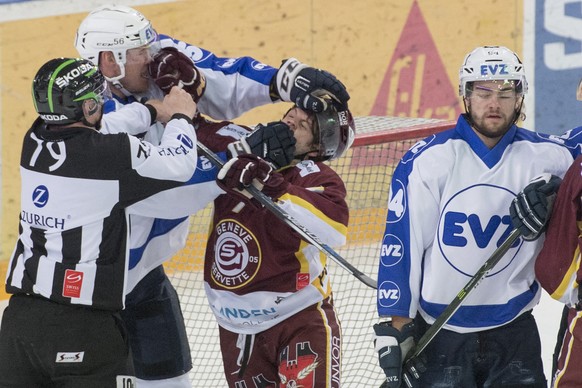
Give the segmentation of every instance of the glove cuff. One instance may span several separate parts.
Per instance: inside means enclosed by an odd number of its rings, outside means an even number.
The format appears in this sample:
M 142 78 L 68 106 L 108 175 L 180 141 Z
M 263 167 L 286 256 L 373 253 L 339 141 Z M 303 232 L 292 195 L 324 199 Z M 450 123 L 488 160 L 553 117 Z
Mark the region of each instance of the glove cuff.
M 386 321 L 374 325 L 373 327 L 377 337 L 384 336 L 391 336 L 395 337 L 398 341 L 400 343 L 409 337 L 413 337 L 415 330 L 415 323 L 416 322 L 412 321 L 402 326 L 403 327 L 399 330 L 393 327 L 391 321 Z
M 276 74 L 276 89 L 278 94 L 283 101 L 292 102 L 291 95 L 291 91 L 294 84 L 295 80 L 298 75 L 300 71 L 308 66 L 300 62 L 294 58 L 289 58 L 283 62 Z
M 249 154 L 252 153 L 250 148 L 247 142 L 243 139 L 230 143 L 227 146 L 227 151 L 229 155 L 230 158 L 233 158 L 239 155 L 247 153 Z

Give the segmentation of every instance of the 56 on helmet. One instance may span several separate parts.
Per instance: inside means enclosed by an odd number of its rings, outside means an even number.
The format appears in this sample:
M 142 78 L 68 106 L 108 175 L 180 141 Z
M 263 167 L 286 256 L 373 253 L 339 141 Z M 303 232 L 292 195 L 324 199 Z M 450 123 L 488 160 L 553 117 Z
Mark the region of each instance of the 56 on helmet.
M 83 104 L 87 99 L 96 101 L 95 109 L 99 108 L 105 100 L 109 91 L 105 79 L 94 64 L 89 61 L 78 58 L 56 58 L 45 63 L 38 71 L 32 83 L 32 92 L 35 109 L 41 118 L 48 124 L 65 125 L 80 121 L 84 118 Z

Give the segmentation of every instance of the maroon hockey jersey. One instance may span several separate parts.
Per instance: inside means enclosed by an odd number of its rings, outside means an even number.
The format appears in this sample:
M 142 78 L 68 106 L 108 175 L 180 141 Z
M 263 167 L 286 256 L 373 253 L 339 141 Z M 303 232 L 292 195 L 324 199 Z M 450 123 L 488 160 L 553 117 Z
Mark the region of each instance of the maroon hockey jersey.
M 582 240 L 582 156 L 579 156 L 568 170 L 561 185 L 556 198 L 546 234 L 545 243 L 536 261 L 536 276 L 543 288 L 554 298 L 572 307 L 579 301 L 578 285 L 582 278 L 582 271 L 580 267 Z
M 295 232 L 254 199 L 230 193 L 218 197 L 214 203 L 215 207 L 205 257 L 204 281 L 209 302 L 220 325 L 229 331 L 252 334 L 266 330 L 299 311 L 322 300 L 331 294 L 331 287 L 327 270 L 327 257 L 315 247 L 306 242 Z M 279 206 L 329 246 L 336 247 L 345 243 L 349 213 L 345 200 L 346 190 L 343 181 L 329 166 L 320 162 L 304 161 L 280 171 L 290 185 L 288 191 L 278 199 Z M 223 127 L 216 132 L 217 124 L 206 124 L 214 127 L 214 133 L 237 130 L 232 124 L 222 123 Z M 202 125 L 198 131 L 199 139 L 204 142 L 205 130 Z

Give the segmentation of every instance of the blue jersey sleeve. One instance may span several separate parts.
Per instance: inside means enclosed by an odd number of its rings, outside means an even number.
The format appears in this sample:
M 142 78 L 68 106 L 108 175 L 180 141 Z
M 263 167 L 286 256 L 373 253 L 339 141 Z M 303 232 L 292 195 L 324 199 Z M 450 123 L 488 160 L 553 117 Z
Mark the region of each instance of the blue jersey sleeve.
M 174 47 L 192 59 L 194 63 L 205 76 L 207 85 L 204 94 L 198 104 L 198 109 L 204 114 L 219 120 L 231 120 L 253 108 L 272 103 L 269 93 L 269 85 L 278 70 L 249 56 L 234 58 L 227 58 L 219 57 L 207 50 L 172 38 L 165 35 L 160 35 L 160 43 L 162 47 Z
M 411 267 L 410 249 L 406 249 L 410 244 L 410 222 L 408 208 L 408 199 L 407 190 L 410 167 L 400 163 L 393 175 L 390 189 L 388 209 L 386 220 L 386 225 L 381 247 L 378 276 L 378 284 L 377 307 L 380 316 L 408 316 L 411 302 L 411 292 L 409 280 Z

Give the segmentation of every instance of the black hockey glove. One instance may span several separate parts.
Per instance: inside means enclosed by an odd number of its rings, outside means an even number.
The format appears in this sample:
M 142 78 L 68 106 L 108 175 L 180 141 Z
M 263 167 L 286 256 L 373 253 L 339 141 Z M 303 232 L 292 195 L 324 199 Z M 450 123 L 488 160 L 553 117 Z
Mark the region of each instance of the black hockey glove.
M 387 377 L 381 387 L 384 388 L 397 388 L 401 387 L 403 375 L 403 364 L 407 354 L 415 346 L 414 335 L 415 327 L 413 322 L 404 325 L 400 331 L 392 326 L 390 322 L 382 322 L 373 326 L 375 334 L 374 340 L 375 348 L 379 356 L 379 364 Z
M 231 156 L 235 156 L 244 153 L 251 153 L 272 164 L 276 170 L 289 165 L 294 158 L 296 140 L 288 125 L 280 121 L 278 122 L 272 122 L 265 125 L 259 124 L 255 127 L 255 130 L 240 140 L 229 144 L 227 148 Z
M 320 97 L 325 94 L 329 94 L 336 105 L 338 110 L 347 110 L 347 104 L 350 97 L 343 83 L 337 79 L 334 75 L 326 71 L 307 66 L 293 57 L 284 61 L 275 76 L 271 82 L 271 93 L 275 98 L 279 98 L 284 101 L 293 102 L 302 109 L 318 113 L 326 110 L 327 106 L 326 100 Z
M 529 241 L 537 240 L 544 231 L 551 214 L 553 203 L 560 184 L 562 180 L 557 176 L 546 173 L 533 179 L 513 200 L 510 206 L 510 214 L 512 223 L 514 228 L 518 229 L 524 240 Z
M 236 190 L 238 194 L 251 184 L 268 196 L 273 198 L 277 198 L 286 192 L 289 184 L 281 174 L 274 172 L 271 164 L 252 154 L 241 154 L 231 159 L 222 167 L 217 176 L 217 182 L 220 187 L 226 191 L 232 190 Z M 247 197 L 246 193 L 242 193 Z

